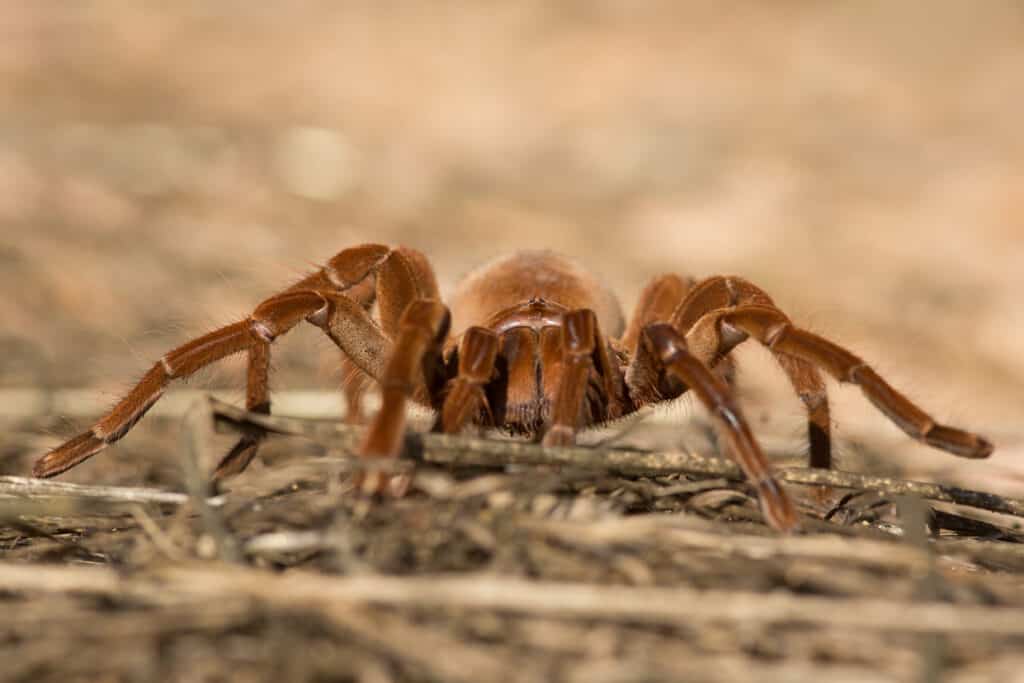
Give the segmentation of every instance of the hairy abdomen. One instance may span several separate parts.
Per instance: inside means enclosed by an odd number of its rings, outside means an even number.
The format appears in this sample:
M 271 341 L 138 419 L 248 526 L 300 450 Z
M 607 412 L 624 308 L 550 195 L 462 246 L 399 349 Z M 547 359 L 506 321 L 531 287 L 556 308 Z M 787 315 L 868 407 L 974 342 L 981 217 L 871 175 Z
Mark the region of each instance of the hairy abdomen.
M 459 283 L 450 301 L 453 337 L 458 337 L 468 327 L 474 325 L 487 326 L 490 319 L 499 312 L 536 299 L 542 299 L 559 305 L 568 310 L 587 308 L 594 310 L 603 333 L 613 337 L 620 336 L 623 326 L 623 314 L 617 298 L 599 279 L 572 260 L 550 251 L 521 251 L 490 262 L 470 273 Z

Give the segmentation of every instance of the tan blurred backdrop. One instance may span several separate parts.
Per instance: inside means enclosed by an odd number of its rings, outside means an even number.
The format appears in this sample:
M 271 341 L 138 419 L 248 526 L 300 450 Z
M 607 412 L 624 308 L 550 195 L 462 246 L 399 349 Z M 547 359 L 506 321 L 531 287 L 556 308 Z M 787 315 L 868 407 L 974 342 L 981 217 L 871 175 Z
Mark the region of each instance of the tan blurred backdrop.
M 90 387 L 113 396 L 166 350 L 186 338 L 243 314 L 262 297 L 347 245 L 370 240 L 413 245 L 430 255 L 445 288 L 481 260 L 520 247 L 548 247 L 572 254 L 608 278 L 629 308 L 645 279 L 662 271 L 742 274 L 763 285 L 795 319 L 854 348 L 937 416 L 991 434 L 1002 449 L 991 462 L 966 470 L 951 458 L 911 444 L 869 408 L 854 389 L 835 391 L 837 433 L 918 460 L 924 473 L 1017 488 L 1024 479 L 1024 297 L 1024 12 L 1018 2 L 909 1 L 704 3 L 671 1 L 373 2 L 38 2 L 5 2 L 0 13 L 0 386 Z M 277 387 L 333 387 L 339 382 L 326 344 L 307 331 L 279 343 Z M 761 353 L 744 350 L 744 399 L 790 434 L 800 408 Z M 197 386 L 236 386 L 238 362 L 202 378 Z

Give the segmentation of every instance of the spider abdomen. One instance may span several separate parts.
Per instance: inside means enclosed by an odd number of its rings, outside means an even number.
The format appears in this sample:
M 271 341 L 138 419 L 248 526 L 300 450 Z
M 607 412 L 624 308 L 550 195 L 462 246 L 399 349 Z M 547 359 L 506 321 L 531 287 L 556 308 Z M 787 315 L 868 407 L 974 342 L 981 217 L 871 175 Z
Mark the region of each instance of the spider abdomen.
M 620 335 L 624 326 L 622 309 L 616 297 L 606 284 L 573 260 L 552 251 L 539 251 L 520 251 L 492 261 L 471 272 L 459 283 L 450 300 L 453 337 L 457 337 L 470 326 L 476 325 L 493 328 L 490 323 L 497 315 L 536 300 L 543 301 L 562 310 L 593 309 L 603 333 L 613 337 Z

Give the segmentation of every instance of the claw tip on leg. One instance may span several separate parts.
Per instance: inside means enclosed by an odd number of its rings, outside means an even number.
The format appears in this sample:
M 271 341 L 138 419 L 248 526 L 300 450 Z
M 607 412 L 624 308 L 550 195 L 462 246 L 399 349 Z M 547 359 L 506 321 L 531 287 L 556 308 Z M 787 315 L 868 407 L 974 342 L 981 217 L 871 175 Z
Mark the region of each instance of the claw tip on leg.
M 106 447 L 107 443 L 97 437 L 91 432 L 86 432 L 47 453 L 35 462 L 32 469 L 33 476 L 40 478 L 46 478 L 55 476 L 79 464 L 97 453 Z
M 944 450 L 960 457 L 972 459 L 981 459 L 988 458 L 994 450 L 994 444 L 980 435 L 943 425 L 934 425 L 924 436 L 924 442 L 931 446 Z
M 767 479 L 758 486 L 758 495 L 763 515 L 770 526 L 781 533 L 788 534 L 798 531 L 800 527 L 799 514 L 790 498 L 774 479 Z

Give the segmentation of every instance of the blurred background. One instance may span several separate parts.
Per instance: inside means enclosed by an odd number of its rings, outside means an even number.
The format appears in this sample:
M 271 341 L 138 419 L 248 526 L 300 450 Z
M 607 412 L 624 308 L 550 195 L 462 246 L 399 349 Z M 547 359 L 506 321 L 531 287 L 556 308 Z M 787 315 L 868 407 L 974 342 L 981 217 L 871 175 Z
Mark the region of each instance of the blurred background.
M 706 3 L 650 0 L 467 2 L 75 2 L 39 0 L 0 7 L 0 383 L 0 389 L 86 387 L 102 402 L 115 398 L 167 348 L 247 313 L 256 302 L 347 246 L 366 241 L 409 244 L 428 254 L 446 291 L 474 265 L 514 249 L 546 247 L 573 255 L 611 282 L 628 310 L 646 280 L 660 272 L 741 274 L 762 285 L 795 320 L 854 349 L 938 418 L 984 432 L 1001 448 L 989 463 L 964 463 L 912 443 L 875 412 L 853 388 L 833 391 L 840 456 L 868 447 L 914 467 L 914 473 L 1024 495 L 1024 58 L 1024 11 L 1017 2 L 964 3 L 945 0 Z M 778 433 L 797 451 L 801 447 L 800 408 L 783 378 L 757 349 L 741 351 L 743 395 L 763 434 Z M 277 344 L 276 388 L 334 388 L 341 381 L 330 344 L 307 329 Z M 241 363 L 233 360 L 193 382 L 198 387 L 241 387 Z M 47 445 L 76 429 L 61 423 Z

